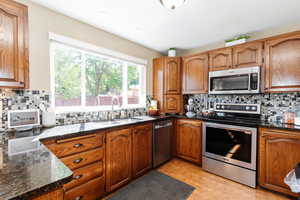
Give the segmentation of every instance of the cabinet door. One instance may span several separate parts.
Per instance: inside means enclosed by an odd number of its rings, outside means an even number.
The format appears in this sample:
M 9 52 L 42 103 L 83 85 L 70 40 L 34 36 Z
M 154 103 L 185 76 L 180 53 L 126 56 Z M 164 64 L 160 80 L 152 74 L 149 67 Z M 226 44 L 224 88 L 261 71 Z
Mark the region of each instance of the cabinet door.
M 27 7 L 14 1 L 6 0 L 2 0 L 0 3 L 0 26 L 1 30 L 0 39 L 0 87 L 17 88 L 22 88 L 27 87 L 28 77 L 28 26 Z
M 300 162 L 300 133 L 286 131 L 282 131 L 271 129 L 260 129 L 260 142 L 259 140 L 260 147 L 260 151 L 259 158 L 260 162 L 259 175 L 259 182 L 261 186 L 266 188 L 287 194 L 296 195 L 290 191 L 289 187 L 284 182 L 284 178 L 296 165 L 296 164 Z
M 158 102 L 158 108 L 163 114 L 164 89 L 164 58 L 155 58 L 157 59 L 153 59 L 153 99 L 157 100 Z
M 262 64 L 262 57 L 263 43 L 261 42 L 254 42 L 256 43 L 251 43 L 239 46 L 233 48 L 233 57 L 234 67 L 246 67 L 261 66 Z
M 178 157 L 201 164 L 202 158 L 202 122 L 198 121 L 189 120 L 185 120 L 181 119 L 182 120 L 177 120 L 176 141 L 177 145 L 176 151 Z
M 232 67 L 232 49 L 230 48 L 226 48 L 224 49 L 218 50 L 210 52 L 209 55 L 210 59 L 209 64 L 209 71 L 213 71 L 224 70 L 228 69 Z
M 167 57 L 165 58 L 164 75 L 164 84 L 165 94 L 180 94 L 181 92 L 181 58 L 179 57 Z
M 300 53 L 300 34 L 296 34 L 298 35 L 293 35 L 284 37 L 277 39 L 266 41 L 265 47 L 266 61 L 266 74 L 265 83 L 266 91 L 270 92 L 291 91 L 300 91 L 300 61 L 299 57 Z
M 183 93 L 188 94 L 203 93 L 207 93 L 208 89 L 208 54 L 201 54 L 195 56 L 185 57 L 183 61 Z
M 182 112 L 182 95 L 165 95 L 164 98 L 164 111 L 165 113 L 169 113 L 173 114 Z
M 57 188 L 59 189 L 56 189 L 47 193 L 43 194 L 40 196 L 32 198 L 31 200 L 62 200 L 64 199 L 64 195 L 63 190 L 62 188 Z
M 146 124 L 148 125 L 143 125 L 134 127 L 133 130 L 133 176 L 136 177 L 141 175 L 152 167 L 152 124 Z
M 132 136 L 131 129 L 121 129 L 123 130 L 118 130 L 107 132 L 106 158 L 106 179 L 107 177 L 106 184 L 107 192 L 113 191 L 115 189 L 129 182 L 132 176 Z

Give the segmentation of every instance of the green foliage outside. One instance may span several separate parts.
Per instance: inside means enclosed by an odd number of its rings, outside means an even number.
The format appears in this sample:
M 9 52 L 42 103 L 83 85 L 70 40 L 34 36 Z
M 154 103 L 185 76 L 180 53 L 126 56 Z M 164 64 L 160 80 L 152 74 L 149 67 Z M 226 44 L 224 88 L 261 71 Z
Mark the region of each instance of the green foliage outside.
M 89 54 L 85 55 L 86 65 L 86 96 L 110 95 L 120 95 L 122 91 L 122 67 L 121 63 L 114 63 L 107 59 L 96 56 Z M 65 48 L 55 48 L 54 60 L 55 68 L 55 85 L 56 95 L 58 98 L 67 100 L 72 99 L 80 98 L 81 94 L 81 71 L 80 67 L 82 63 L 82 53 L 76 51 L 71 49 Z M 139 81 L 139 71 L 137 66 L 129 65 L 128 68 L 128 90 L 132 86 L 138 85 Z

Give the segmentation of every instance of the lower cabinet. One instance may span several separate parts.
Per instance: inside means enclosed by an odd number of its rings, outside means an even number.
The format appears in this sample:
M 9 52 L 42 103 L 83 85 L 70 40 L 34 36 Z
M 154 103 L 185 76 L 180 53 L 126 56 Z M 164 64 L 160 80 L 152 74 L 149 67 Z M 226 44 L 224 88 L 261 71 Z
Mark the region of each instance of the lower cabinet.
M 261 128 L 259 132 L 259 183 L 262 187 L 279 192 L 294 196 L 298 196 L 296 194 L 291 192 L 288 186 L 284 182 L 284 178 L 290 170 L 291 171 L 300 161 L 300 132 L 280 130 L 275 129 Z
M 142 125 L 134 127 L 133 130 L 133 167 L 133 177 L 137 177 L 141 175 L 147 171 L 152 168 L 152 124 L 145 124 L 147 125 Z
M 34 200 L 81 200 L 95 200 L 116 189 L 126 184 L 134 178 L 139 177 L 152 168 L 152 123 L 144 123 L 142 124 L 118 128 L 107 131 L 96 132 L 88 135 L 59 140 L 51 139 L 42 142 L 73 171 L 73 179 L 59 190 L 48 193 Z
M 57 188 L 59 189 L 56 189 L 52 191 L 49 192 L 37 197 L 30 199 L 33 200 L 63 200 L 64 198 L 64 193 L 62 188 Z
M 186 160 L 194 162 L 200 164 L 202 164 L 202 122 L 197 120 L 179 119 L 178 121 L 177 119 L 176 138 L 176 154 L 177 156 Z
M 112 191 L 122 186 L 130 181 L 132 177 L 132 130 L 129 128 L 123 129 L 107 132 L 106 139 L 107 142 L 106 147 L 106 177 L 107 179 L 106 184 L 106 188 L 107 192 Z

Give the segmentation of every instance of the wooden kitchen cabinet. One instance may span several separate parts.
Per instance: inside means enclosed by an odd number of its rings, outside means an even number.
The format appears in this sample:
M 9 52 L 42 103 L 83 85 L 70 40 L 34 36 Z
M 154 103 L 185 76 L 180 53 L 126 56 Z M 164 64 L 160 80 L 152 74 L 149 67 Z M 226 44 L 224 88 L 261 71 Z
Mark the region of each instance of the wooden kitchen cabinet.
M 182 101 L 182 97 L 181 92 L 182 88 L 181 83 L 182 75 L 181 57 L 160 57 L 162 58 L 157 58 L 153 60 L 153 99 L 158 100 L 158 107 L 160 114 L 170 113 L 172 114 L 179 113 L 183 111 Z
M 300 61 L 299 57 L 300 53 L 300 34 L 298 31 L 297 33 L 289 34 L 281 36 L 276 38 L 270 39 L 265 42 L 266 67 L 265 76 L 265 92 L 281 92 L 296 91 L 300 91 Z
M 216 50 L 209 52 L 209 71 L 216 71 L 229 69 L 231 68 L 233 63 L 232 58 L 232 48 L 226 48 L 222 49 Z
M 103 131 L 99 131 L 92 134 L 88 134 L 83 136 L 73 137 L 65 139 L 51 139 L 42 141 L 44 145 L 46 145 L 48 149 L 52 151 L 55 155 L 61 159 L 61 161 L 73 171 L 73 178 L 70 182 L 63 185 L 64 195 L 64 200 L 83 199 L 90 200 L 103 196 L 105 192 L 105 132 Z
M 152 123 L 148 124 L 136 126 L 133 127 L 133 133 L 132 137 L 133 151 L 133 167 L 132 165 L 133 171 L 133 177 L 137 177 L 141 175 L 147 171 L 152 168 Z
M 263 58 L 262 59 L 263 53 L 263 42 L 251 42 L 253 43 L 248 43 L 234 47 L 233 48 L 233 67 L 237 68 L 246 67 L 262 66 Z
M 64 200 L 64 193 L 62 188 L 57 188 L 59 189 L 56 189 L 52 191 L 49 192 L 37 197 L 32 198 L 31 200 Z
M 0 26 L 1 30 L 0 39 L 0 50 L 1 54 L 0 59 L 0 87 L 5 88 L 28 88 L 28 69 L 29 65 L 28 42 L 28 10 L 26 6 L 11 0 L 0 0 L 0 16 L 1 22 Z
M 176 123 L 177 124 L 176 133 L 176 154 L 177 156 L 186 160 L 194 162 L 200 164 L 202 163 L 202 122 L 197 120 L 182 119 L 178 119 Z
M 116 130 L 108 132 L 107 131 L 106 158 L 106 188 L 107 192 L 112 191 L 122 186 L 130 181 L 132 177 L 132 129 L 128 128 L 124 129 Z
M 259 131 L 259 184 L 263 187 L 272 190 L 290 195 L 297 196 L 296 194 L 291 192 L 288 186 L 284 182 L 284 178 L 300 161 L 300 132 L 281 130 L 264 128 L 260 128 Z
M 179 57 L 165 57 L 164 77 L 164 94 L 171 95 L 178 94 L 176 95 L 181 94 L 181 58 Z
M 209 61 L 208 58 L 208 54 L 204 53 L 206 54 L 201 54 L 190 56 L 184 57 L 183 60 L 183 94 L 192 94 L 207 93 L 208 91 L 208 65 Z

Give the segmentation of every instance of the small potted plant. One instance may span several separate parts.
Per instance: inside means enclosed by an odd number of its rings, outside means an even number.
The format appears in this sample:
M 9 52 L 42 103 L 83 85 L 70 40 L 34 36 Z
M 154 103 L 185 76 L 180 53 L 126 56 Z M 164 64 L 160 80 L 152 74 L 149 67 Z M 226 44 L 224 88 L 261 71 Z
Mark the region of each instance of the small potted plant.
M 231 39 L 225 40 L 225 45 L 226 47 L 235 45 L 240 44 L 247 42 L 247 38 L 248 39 L 251 37 L 247 35 L 241 35 L 236 37 L 235 37 Z
M 171 57 L 175 57 L 176 55 L 176 49 L 174 48 L 170 48 L 168 51 L 168 56 Z

